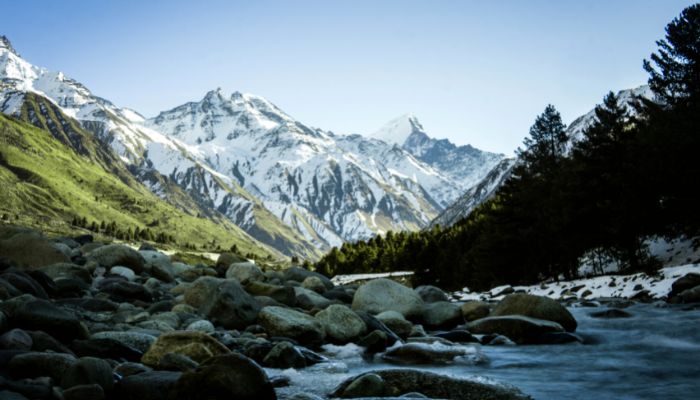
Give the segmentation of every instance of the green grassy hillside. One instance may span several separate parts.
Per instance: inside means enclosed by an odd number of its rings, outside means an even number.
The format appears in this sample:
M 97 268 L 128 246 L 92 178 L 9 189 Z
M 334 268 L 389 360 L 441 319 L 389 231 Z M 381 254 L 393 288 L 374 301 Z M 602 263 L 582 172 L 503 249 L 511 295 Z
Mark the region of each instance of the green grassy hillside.
M 97 142 L 92 135 L 82 130 L 77 123 L 64 115 L 49 102 L 39 96 L 29 96 L 20 116 L 35 125 L 45 128 L 41 129 L 15 118 L 0 114 L 0 217 L 12 223 L 37 227 L 52 233 L 76 233 L 84 230 L 70 223 L 77 218 L 97 223 L 114 224 L 121 232 L 149 229 L 154 235 L 161 234 L 173 239 L 172 245 L 179 247 L 193 245 L 198 248 L 228 249 L 235 243 L 241 253 L 253 253 L 263 257 L 283 258 L 281 254 L 258 242 L 221 215 L 203 219 L 197 205 L 182 194 L 178 208 L 159 198 L 134 179 L 120 160 Z

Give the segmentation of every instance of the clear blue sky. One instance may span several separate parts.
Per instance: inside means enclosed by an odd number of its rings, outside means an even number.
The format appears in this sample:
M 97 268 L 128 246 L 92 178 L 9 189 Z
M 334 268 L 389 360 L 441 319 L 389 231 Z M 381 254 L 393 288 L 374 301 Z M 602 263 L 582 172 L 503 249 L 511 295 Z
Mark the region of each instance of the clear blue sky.
M 61 71 L 87 85 L 94 93 L 149 116 L 191 100 L 198 100 L 209 90 L 220 87 L 229 93 L 236 90 L 264 96 L 304 123 L 341 133 L 371 133 L 393 117 L 409 112 L 414 113 L 433 137 L 446 137 L 459 144 L 468 143 L 487 150 L 511 153 L 522 141 L 534 119 L 548 103 L 555 104 L 567 122 L 591 109 L 606 92 L 644 84 L 648 78 L 641 66 L 664 33 L 663 27 L 692 1 L 673 0 L 469 1 L 149 1 L 66 1 L 0 0 L 0 33 L 8 36 L 19 53 L 34 64 Z

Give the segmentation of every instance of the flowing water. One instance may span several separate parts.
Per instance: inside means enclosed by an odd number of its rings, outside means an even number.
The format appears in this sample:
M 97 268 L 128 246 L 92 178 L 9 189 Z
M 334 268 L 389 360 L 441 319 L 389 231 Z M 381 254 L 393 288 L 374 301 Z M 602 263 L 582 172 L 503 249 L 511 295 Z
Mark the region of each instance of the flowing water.
M 681 306 L 638 304 L 625 309 L 634 316 L 630 318 L 610 319 L 591 318 L 590 314 L 604 308 L 570 308 L 579 324 L 577 333 L 585 339 L 586 344 L 511 346 L 483 346 L 479 349 L 490 360 L 484 364 L 473 365 L 467 361 L 445 366 L 427 366 L 413 367 L 458 377 L 484 379 L 514 386 L 535 399 L 683 399 L 700 398 L 700 309 L 687 309 Z M 350 345 L 339 348 L 328 347 L 330 361 L 302 370 L 267 370 L 272 375 L 285 375 L 291 378 L 291 386 L 279 390 L 278 394 L 282 399 L 298 392 L 313 393 L 324 397 L 338 384 L 348 377 L 370 370 L 397 367 L 383 362 L 367 362 L 360 357 L 359 348 Z

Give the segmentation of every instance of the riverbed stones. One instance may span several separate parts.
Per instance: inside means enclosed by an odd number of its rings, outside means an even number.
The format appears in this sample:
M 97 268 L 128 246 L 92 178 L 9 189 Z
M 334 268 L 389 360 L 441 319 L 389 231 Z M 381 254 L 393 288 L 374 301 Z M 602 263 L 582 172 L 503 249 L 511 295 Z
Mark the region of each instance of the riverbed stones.
M 533 295 L 521 293 L 509 294 L 495 306 L 490 316 L 521 315 L 532 318 L 556 322 L 566 330 L 572 332 L 576 330 L 577 325 L 576 321 L 569 311 L 558 302 L 547 297 Z
M 41 330 L 64 342 L 76 339 L 82 339 L 87 338 L 89 334 L 86 327 L 76 316 L 46 300 L 33 298 L 30 296 L 21 301 L 14 302 L 9 313 L 9 321 L 12 326 L 28 330 Z
M 143 373 L 133 374 L 125 377 L 116 385 L 114 398 L 122 400 L 170 400 L 174 388 L 181 376 L 181 372 L 161 371 L 148 371 Z M 200 398 L 197 396 L 192 396 L 193 399 Z
M 461 305 L 461 310 L 463 318 L 468 322 L 478 319 L 487 317 L 490 312 L 490 307 L 488 303 L 480 301 L 470 301 Z
M 368 373 L 360 376 L 356 379 L 349 383 L 342 393 L 341 397 L 350 398 L 375 397 L 384 397 L 387 391 L 386 385 L 383 379 L 379 375 L 372 373 Z
M 457 357 L 468 357 L 475 363 L 481 362 L 486 359 L 473 347 L 457 346 L 431 343 L 421 343 L 411 342 L 387 350 L 382 359 L 394 364 L 411 365 L 421 365 L 450 364 L 454 362 Z
M 347 306 L 335 304 L 330 306 L 316 314 L 315 318 L 320 321 L 324 328 L 328 338 L 335 342 L 342 343 L 346 343 L 352 341 L 365 334 L 367 329 L 363 320 Z
M 460 307 L 453 303 L 445 301 L 435 301 L 437 302 L 426 303 L 423 307 L 421 320 L 429 328 L 451 328 L 463 322 L 462 313 Z
M 23 330 L 19 329 L 13 329 L 7 332 L 6 332 L 0 336 L 0 349 L 11 350 L 21 350 L 28 351 L 32 349 L 33 341 L 32 337 L 28 333 Z
M 68 354 L 43 352 L 30 352 L 28 353 L 20 354 L 13 357 L 8 364 L 8 369 L 12 377 L 17 378 L 33 378 L 47 376 L 53 379 L 54 381 L 59 382 L 66 371 L 77 361 L 76 357 Z
M 376 318 L 389 328 L 393 332 L 397 335 L 402 338 L 407 338 L 410 334 L 412 330 L 413 324 L 409 321 L 405 319 L 403 315 L 396 311 L 389 310 L 391 311 L 385 311 L 377 315 Z
M 71 388 L 75 386 L 82 385 L 97 384 L 107 393 L 111 392 L 113 388 L 114 382 L 111 365 L 106 361 L 98 358 L 90 357 L 83 357 L 69 367 L 64 373 L 60 382 L 61 386 L 65 389 Z
M 101 385 L 95 384 L 87 384 L 85 385 L 77 385 L 65 390 L 62 392 L 64 400 L 101 400 L 105 398 L 105 393 Z
M 37 232 L 28 229 L 5 226 L 0 233 L 0 254 L 13 265 L 21 268 L 32 269 L 56 263 L 70 262 L 70 258 L 65 254 L 50 241 Z
M 519 315 L 503 316 L 489 317 L 473 321 L 468 324 L 469 332 L 476 334 L 497 334 L 504 335 L 519 344 L 523 344 L 532 343 L 537 341 L 537 337 L 543 334 L 553 332 L 563 332 L 564 330 L 562 326 L 555 322 L 536 319 Z
M 266 296 L 280 303 L 293 308 L 297 303 L 295 291 L 293 287 L 276 285 L 255 281 L 248 283 L 245 287 L 247 292 L 255 296 Z
M 205 299 L 199 307 L 199 311 L 210 321 L 227 329 L 243 329 L 255 322 L 261 307 L 254 298 L 245 291 L 237 281 L 231 280 L 226 280 L 217 285 L 211 296 Z
M 684 290 L 678 296 L 682 301 L 684 303 L 696 303 L 700 302 L 700 285 L 693 288 Z
M 429 398 L 459 399 L 466 400 L 512 400 L 529 399 L 529 397 L 514 389 L 443 375 L 425 371 L 408 369 L 386 369 L 388 370 L 371 371 L 351 378 L 340 384 L 330 396 L 334 397 L 349 398 L 346 391 L 351 384 L 366 375 L 370 374 L 377 375 L 384 383 L 384 396 L 392 396 L 397 397 L 407 393 L 416 392 L 423 394 Z
M 323 282 L 319 277 L 315 276 L 309 276 L 303 280 L 301 284 L 303 288 L 313 291 L 320 294 L 324 293 L 327 289 Z
M 112 339 L 122 343 L 127 346 L 131 347 L 143 353 L 145 353 L 156 340 L 156 337 L 150 334 L 141 332 L 123 331 L 105 331 L 96 333 L 91 336 L 91 339 Z
M 163 334 L 158 338 L 143 356 L 141 361 L 145 364 L 153 367 L 158 366 L 162 357 L 169 353 L 176 353 L 184 355 L 199 363 L 203 362 L 211 357 L 229 353 L 228 348 L 209 335 L 202 332 L 190 331 L 177 331 Z
M 447 294 L 443 291 L 435 286 L 429 285 L 423 285 L 415 288 L 414 291 L 416 291 L 425 303 L 441 302 L 445 302 L 449 300 Z
M 290 309 L 276 306 L 262 308 L 258 316 L 258 321 L 266 330 L 272 336 L 278 336 L 291 338 L 301 343 L 310 344 L 318 344 L 322 343 L 326 335 L 324 327 L 320 322 L 310 315 Z
M 126 245 L 116 244 L 110 244 L 95 249 L 87 254 L 88 260 L 96 261 L 99 265 L 109 269 L 109 268 L 116 266 L 124 266 L 129 268 L 139 275 L 142 271 L 143 273 L 145 261 L 139 252 Z
M 378 278 L 370 281 L 359 287 L 354 296 L 352 304 L 353 310 L 365 311 L 373 314 L 377 314 L 387 311 L 395 311 L 400 313 L 407 318 L 420 318 L 424 302 L 416 292 L 409 288 L 394 281 L 384 278 Z
M 277 398 L 271 382 L 262 368 L 252 360 L 238 353 L 233 353 L 211 358 L 202 364 L 195 370 L 183 373 L 175 386 L 172 399 L 177 400 L 202 399 L 227 399 L 250 400 L 273 400 Z
M 262 362 L 264 366 L 271 368 L 287 369 L 290 368 L 302 368 L 307 366 L 306 360 L 302 352 L 291 343 L 286 341 L 276 343 L 265 357 Z
M 329 290 L 334 287 L 333 283 L 326 277 L 321 274 L 298 267 L 290 267 L 284 271 L 283 275 L 285 281 L 295 281 L 301 283 L 308 277 L 316 277 L 322 281 L 325 287 Z
M 236 262 L 231 264 L 227 270 L 225 275 L 226 279 L 236 279 L 240 283 L 244 285 L 251 281 L 259 281 L 264 279 L 264 275 L 262 271 L 258 266 L 251 262 L 247 261 L 243 262 Z

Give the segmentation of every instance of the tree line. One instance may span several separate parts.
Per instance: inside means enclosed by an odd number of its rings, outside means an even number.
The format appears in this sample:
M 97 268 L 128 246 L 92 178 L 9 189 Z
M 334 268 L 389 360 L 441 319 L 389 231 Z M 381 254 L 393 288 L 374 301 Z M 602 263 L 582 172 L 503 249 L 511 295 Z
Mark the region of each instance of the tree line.
M 655 270 L 660 264 L 649 255 L 644 239 L 655 236 L 670 238 L 697 237 L 700 233 L 698 152 L 700 145 L 700 4 L 687 8 L 667 26 L 665 39 L 657 41 L 657 50 L 643 64 L 654 99 L 637 98 L 625 105 L 611 91 L 595 109 L 595 119 L 578 138 L 567 137 L 567 130 L 556 107 L 549 105 L 535 121 L 517 154 L 519 159 L 510 176 L 494 197 L 453 226 L 418 232 L 391 233 L 333 249 L 314 266 L 324 274 L 414 270 L 416 283 L 434 283 L 450 289 L 466 285 L 473 289 L 485 289 L 501 284 L 530 284 L 543 279 L 575 276 L 583 257 L 616 261 L 626 271 Z

